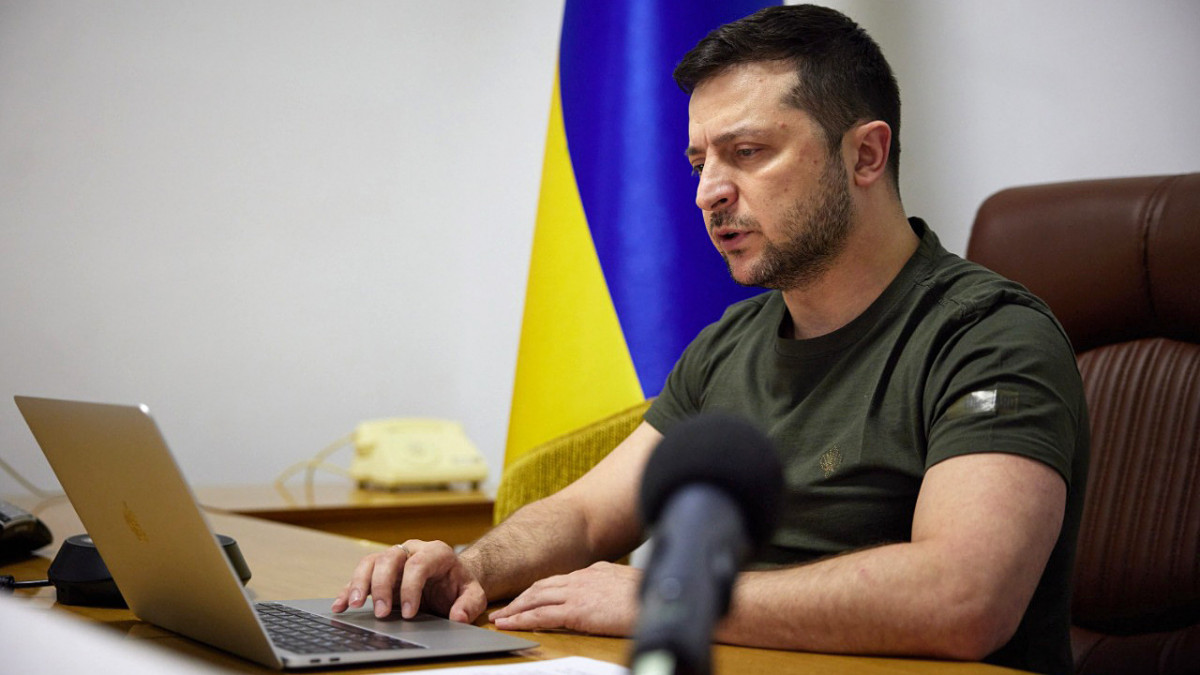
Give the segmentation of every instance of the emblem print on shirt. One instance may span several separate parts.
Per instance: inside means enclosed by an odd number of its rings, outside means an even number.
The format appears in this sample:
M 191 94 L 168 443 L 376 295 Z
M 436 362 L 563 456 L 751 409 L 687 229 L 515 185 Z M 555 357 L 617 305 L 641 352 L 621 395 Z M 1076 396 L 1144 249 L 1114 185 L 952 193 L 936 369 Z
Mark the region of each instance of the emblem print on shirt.
M 834 445 L 825 452 L 820 458 L 819 462 L 826 478 L 828 478 L 841 466 L 843 459 L 843 454 L 838 446 Z

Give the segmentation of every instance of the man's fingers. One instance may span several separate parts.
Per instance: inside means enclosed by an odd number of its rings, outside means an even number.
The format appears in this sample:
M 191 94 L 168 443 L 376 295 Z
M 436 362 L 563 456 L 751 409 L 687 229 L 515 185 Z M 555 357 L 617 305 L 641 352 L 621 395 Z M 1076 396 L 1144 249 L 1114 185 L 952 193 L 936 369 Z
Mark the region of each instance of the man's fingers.
M 392 611 L 392 602 L 395 596 L 397 579 L 401 577 L 404 566 L 408 558 L 407 550 L 399 546 L 395 546 L 376 556 L 370 578 L 370 593 L 373 599 L 374 615 L 380 618 L 386 617 Z
M 494 626 L 502 630 L 525 630 L 565 628 L 567 612 L 563 605 L 542 605 L 506 616 L 493 619 Z
M 350 596 L 352 592 L 352 584 L 348 582 L 335 598 L 331 606 L 331 611 L 338 613 L 342 612 L 349 608 L 350 604 Z
M 417 540 L 410 540 L 399 546 L 408 554 L 398 594 L 401 604 L 401 617 L 408 619 L 413 618 L 419 610 L 426 585 L 431 578 L 437 578 L 446 574 L 449 567 L 458 562 L 451 548 L 440 542 L 424 542 Z
M 565 629 L 603 635 L 628 635 L 632 632 L 637 614 L 635 591 L 640 575 L 622 566 L 598 565 L 565 575 L 550 577 L 535 583 L 514 599 L 509 605 L 490 614 L 490 618 L 497 628 L 505 630 Z
M 489 618 L 494 622 L 498 619 L 503 619 L 545 605 L 556 605 L 564 603 L 567 596 L 566 575 L 556 575 L 536 582 L 503 607 L 490 614 Z
M 401 617 L 408 619 L 414 618 L 424 603 L 429 606 L 428 611 L 443 613 L 459 621 L 473 622 L 486 608 L 487 600 L 482 588 L 460 561 L 452 548 L 443 542 L 409 540 L 383 551 L 364 557 L 357 566 L 350 581 L 332 602 L 331 611 L 338 612 L 364 605 L 368 596 L 373 597 L 373 610 L 376 617 L 384 618 L 394 611 L 394 603 L 399 603 Z
M 486 609 L 487 603 L 486 597 L 481 587 L 476 584 L 470 584 L 454 602 L 447 615 L 451 620 L 463 623 L 472 623 Z
M 361 607 L 370 591 L 370 586 L 377 554 L 367 555 L 360 560 L 353 573 L 350 581 L 343 589 L 335 599 L 330 611 L 340 612 L 352 607 Z

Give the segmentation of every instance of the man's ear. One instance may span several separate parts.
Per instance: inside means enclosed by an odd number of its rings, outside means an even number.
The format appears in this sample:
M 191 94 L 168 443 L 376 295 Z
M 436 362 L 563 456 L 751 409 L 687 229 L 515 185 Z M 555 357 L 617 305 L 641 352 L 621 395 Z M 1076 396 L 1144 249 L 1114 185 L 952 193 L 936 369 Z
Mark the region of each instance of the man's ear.
M 846 139 L 848 145 L 847 149 L 851 163 L 854 183 L 861 187 L 866 187 L 877 181 L 886 173 L 892 132 L 888 124 L 880 120 L 876 120 L 858 125 L 847 132 Z

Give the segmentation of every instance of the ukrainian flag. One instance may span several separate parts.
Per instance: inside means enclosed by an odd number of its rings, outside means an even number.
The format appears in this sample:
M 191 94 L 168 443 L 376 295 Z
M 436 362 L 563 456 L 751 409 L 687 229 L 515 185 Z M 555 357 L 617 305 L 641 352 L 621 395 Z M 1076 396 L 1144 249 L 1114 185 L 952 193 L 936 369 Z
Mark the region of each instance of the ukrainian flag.
M 670 75 L 683 54 L 712 29 L 768 5 L 761 0 L 566 0 L 518 357 L 505 462 L 509 463 L 532 447 L 658 394 L 674 361 L 702 327 L 717 319 L 728 304 L 758 292 L 735 285 L 709 242 L 694 200 L 695 182 L 685 158 L 688 97 L 676 87 Z

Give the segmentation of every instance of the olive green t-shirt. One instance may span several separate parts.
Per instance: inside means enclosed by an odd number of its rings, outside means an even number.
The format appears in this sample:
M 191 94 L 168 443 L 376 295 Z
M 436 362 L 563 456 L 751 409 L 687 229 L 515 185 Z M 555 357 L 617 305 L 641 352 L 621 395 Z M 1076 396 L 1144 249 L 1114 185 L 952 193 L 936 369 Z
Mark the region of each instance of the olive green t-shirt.
M 740 415 L 759 425 L 773 440 L 783 462 L 786 486 L 779 528 L 755 561 L 758 566 L 796 564 L 879 544 L 908 541 L 918 492 L 925 470 L 944 459 L 971 453 L 1011 453 L 1043 461 L 1061 474 L 1069 489 L 1064 527 L 1034 597 L 1014 638 L 987 661 L 1047 673 L 1070 672 L 1069 621 L 1070 575 L 1087 471 L 1088 427 L 1080 377 L 1069 341 L 1047 307 L 1023 287 L 946 251 L 922 220 L 909 220 L 921 240 L 917 251 L 876 301 L 849 324 L 826 336 L 805 340 L 781 338 L 781 325 L 790 320 L 780 292 L 768 292 L 730 306 L 720 321 L 705 328 L 683 353 L 645 419 L 660 432 L 667 434 L 676 423 L 703 411 L 719 410 Z

